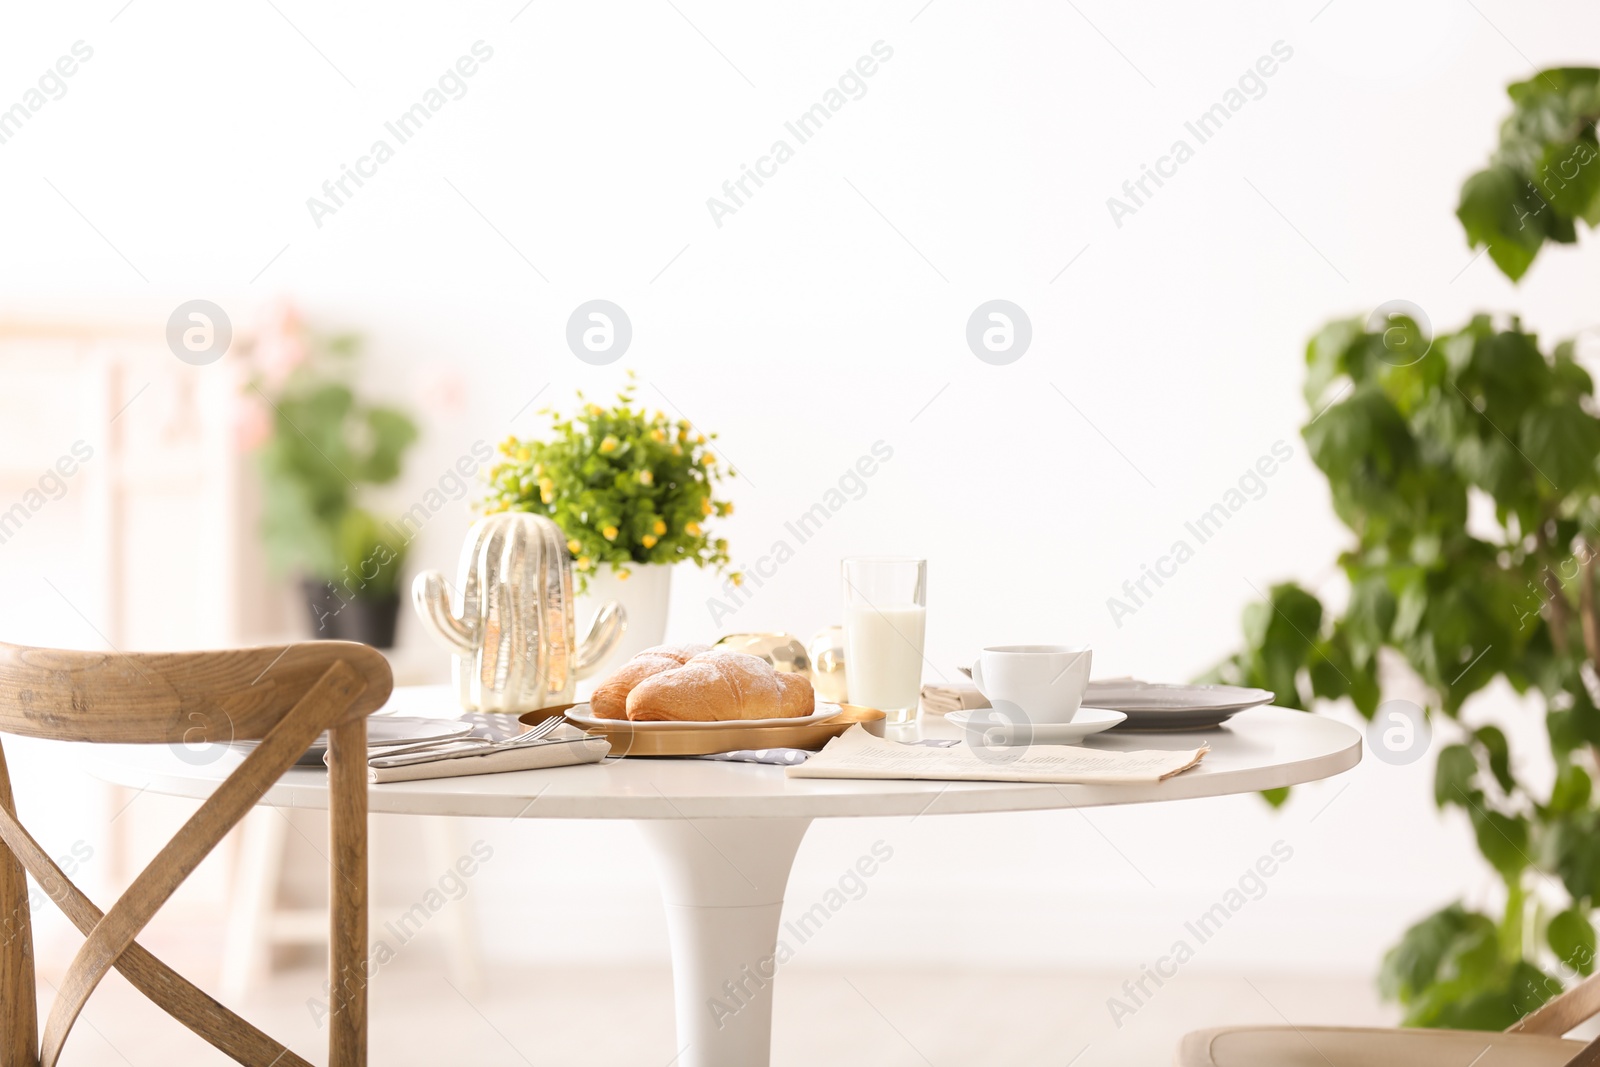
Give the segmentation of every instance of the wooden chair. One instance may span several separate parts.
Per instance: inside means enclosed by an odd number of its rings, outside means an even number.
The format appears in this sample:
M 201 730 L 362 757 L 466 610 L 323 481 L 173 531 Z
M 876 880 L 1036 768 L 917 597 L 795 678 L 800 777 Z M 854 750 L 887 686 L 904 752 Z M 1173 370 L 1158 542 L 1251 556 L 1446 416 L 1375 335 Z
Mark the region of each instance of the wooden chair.
M 106 913 L 97 908 L 63 873 L 18 820 L 8 772 L 0 756 L 0 903 L 0 1067 L 55 1067 L 74 1023 L 98 983 L 114 967 L 151 1001 L 239 1063 L 259 1067 L 311 1067 L 308 1063 L 188 982 L 136 942 L 137 935 L 183 881 L 325 729 L 331 732 L 329 782 L 332 845 L 329 1062 L 332 1067 L 357 1067 L 366 1063 L 367 913 L 367 816 L 366 717 L 386 701 L 393 685 L 382 654 L 367 646 L 340 641 L 213 652 L 124 654 L 36 649 L 0 643 L 0 733 L 75 742 L 195 744 L 260 741 Z M 40 1042 L 26 870 L 87 938 L 61 982 Z
M 1372 1029 L 1309 1027 L 1221 1028 L 1190 1033 L 1183 1039 L 1176 1061 L 1179 1067 L 1470 1067 L 1597 1067 L 1600 1063 L 1600 1038 L 1590 1043 L 1563 1039 L 1563 1035 L 1600 1012 L 1600 973 L 1557 996 L 1504 1032 L 1409 1029 Z

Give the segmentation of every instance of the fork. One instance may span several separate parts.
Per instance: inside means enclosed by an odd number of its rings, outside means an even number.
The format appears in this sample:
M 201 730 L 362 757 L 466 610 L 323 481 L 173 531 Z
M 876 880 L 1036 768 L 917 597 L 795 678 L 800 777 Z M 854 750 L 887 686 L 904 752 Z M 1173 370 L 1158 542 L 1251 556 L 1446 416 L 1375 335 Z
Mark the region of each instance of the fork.
M 403 752 L 385 751 L 370 759 L 369 764 L 375 767 L 393 767 L 451 759 L 480 756 L 527 746 L 543 740 L 565 721 L 559 714 L 544 720 L 515 737 L 502 741 L 473 738 L 463 740 L 481 742 L 461 749 L 436 751 L 437 745 L 422 746 Z M 590 740 L 587 735 L 571 740 Z M 561 745 L 565 741 L 548 742 Z
M 566 721 L 564 715 L 558 713 L 545 719 L 516 736 L 502 741 L 491 742 L 491 747 L 511 747 L 537 740 L 545 737 Z
M 399 756 L 425 752 L 430 749 L 452 745 L 473 744 L 472 752 L 483 751 L 529 743 L 543 739 L 566 720 L 562 714 L 558 713 L 543 720 L 516 736 L 501 740 L 472 737 L 449 737 L 403 745 L 375 749 L 371 755 L 375 757 Z

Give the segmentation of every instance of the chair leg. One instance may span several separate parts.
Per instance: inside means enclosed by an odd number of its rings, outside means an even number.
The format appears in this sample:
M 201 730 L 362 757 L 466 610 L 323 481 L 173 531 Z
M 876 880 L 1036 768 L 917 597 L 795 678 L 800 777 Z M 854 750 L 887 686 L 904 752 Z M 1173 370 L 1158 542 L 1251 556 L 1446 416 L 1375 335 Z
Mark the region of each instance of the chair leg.
M 367 1056 L 368 925 L 367 798 L 366 721 L 362 718 L 332 730 L 329 764 L 331 858 L 330 917 L 331 1020 L 329 1058 L 330 1067 L 365 1067 Z
M 0 1067 L 38 1067 L 38 1033 L 37 996 L 30 909 L 25 872 L 20 862 L 8 849 L 0 845 Z M 4 756 L 0 750 L 0 807 L 15 818 L 14 799 Z

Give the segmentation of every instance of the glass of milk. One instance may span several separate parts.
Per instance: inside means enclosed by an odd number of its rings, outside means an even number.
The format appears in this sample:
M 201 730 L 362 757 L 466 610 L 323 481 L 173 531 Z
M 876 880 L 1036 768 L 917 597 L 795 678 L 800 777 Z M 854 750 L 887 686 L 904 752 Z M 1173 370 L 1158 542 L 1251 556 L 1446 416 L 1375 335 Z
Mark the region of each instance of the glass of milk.
M 842 567 L 845 614 L 845 666 L 849 703 L 885 711 L 890 724 L 910 722 L 915 717 L 920 694 L 924 649 L 927 563 L 923 558 L 860 557 L 844 559 Z

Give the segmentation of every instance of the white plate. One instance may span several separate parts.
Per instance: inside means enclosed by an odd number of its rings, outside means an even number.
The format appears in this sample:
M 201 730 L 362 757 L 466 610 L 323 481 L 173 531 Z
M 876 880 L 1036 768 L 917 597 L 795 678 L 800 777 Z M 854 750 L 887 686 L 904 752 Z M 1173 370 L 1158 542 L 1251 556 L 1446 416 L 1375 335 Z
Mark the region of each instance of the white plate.
M 1090 684 L 1084 698 L 1093 701 L 1096 706 L 1131 712 L 1189 713 L 1235 711 L 1270 703 L 1276 697 L 1272 692 L 1260 689 L 1221 685 L 1135 683 L 1131 684 Z
M 1025 746 L 1031 744 L 1060 745 L 1075 743 L 1093 734 L 1107 730 L 1123 722 L 1127 717 L 1123 712 L 1101 708 L 1080 707 L 1072 721 L 1065 723 L 1025 723 L 1008 721 L 993 709 L 975 709 L 948 713 L 945 719 L 961 728 L 964 739 L 969 745 L 976 741 L 987 747 Z
M 750 727 L 783 725 L 792 726 L 813 724 L 823 722 L 840 714 L 842 710 L 839 704 L 819 701 L 815 704 L 816 709 L 810 716 L 703 721 L 638 721 L 601 718 L 593 714 L 590 705 L 586 702 L 575 705 L 564 713 L 569 719 L 580 724 L 594 726 L 608 726 L 629 725 L 638 730 L 683 730 Z

